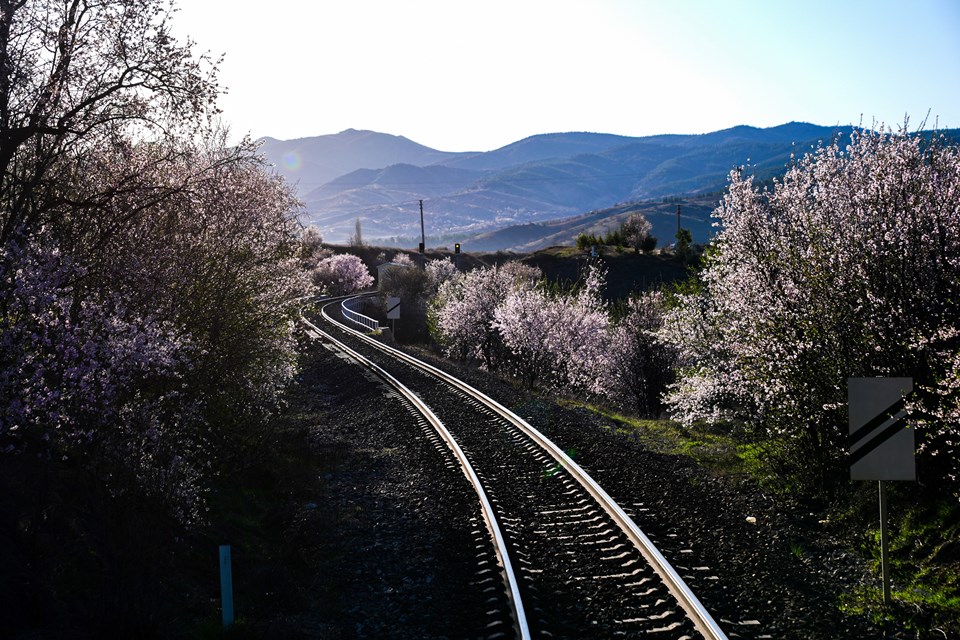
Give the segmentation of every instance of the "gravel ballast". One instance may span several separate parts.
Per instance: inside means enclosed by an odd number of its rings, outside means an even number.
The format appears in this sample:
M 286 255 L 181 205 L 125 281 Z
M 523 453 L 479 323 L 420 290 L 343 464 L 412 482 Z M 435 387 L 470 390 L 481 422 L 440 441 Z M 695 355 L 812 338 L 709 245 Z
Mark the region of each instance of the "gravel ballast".
M 326 604 L 288 623 L 307 637 L 476 637 L 462 631 L 483 618 L 476 597 L 460 588 L 476 570 L 472 560 L 478 538 L 459 524 L 474 508 L 448 486 L 463 479 L 429 442 L 411 411 L 353 365 L 313 343 L 309 348 L 317 355 L 300 382 L 321 418 L 311 430 L 313 446 L 329 452 L 336 469 L 325 476 L 325 494 L 314 501 L 325 508 L 304 506 L 295 531 L 300 543 L 313 546 L 318 574 L 314 588 L 326 596 Z M 866 618 L 842 613 L 837 606 L 840 596 L 875 580 L 864 563 L 820 523 L 821 516 L 775 499 L 743 477 L 717 477 L 688 458 L 649 451 L 636 438 L 616 433 L 609 420 L 585 410 L 565 408 L 545 398 L 534 397 L 482 371 L 452 363 L 418 350 L 415 355 L 450 371 L 517 412 L 568 452 L 626 508 L 674 565 L 731 638 L 908 638 L 896 630 L 876 628 Z

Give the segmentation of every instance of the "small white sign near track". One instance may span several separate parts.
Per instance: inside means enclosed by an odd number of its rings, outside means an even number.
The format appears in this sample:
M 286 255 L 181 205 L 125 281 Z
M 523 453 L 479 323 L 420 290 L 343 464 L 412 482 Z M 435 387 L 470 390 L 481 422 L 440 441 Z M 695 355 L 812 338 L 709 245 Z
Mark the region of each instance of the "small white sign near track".
M 386 318 L 392 320 L 400 318 L 400 297 L 387 297 L 387 311 Z

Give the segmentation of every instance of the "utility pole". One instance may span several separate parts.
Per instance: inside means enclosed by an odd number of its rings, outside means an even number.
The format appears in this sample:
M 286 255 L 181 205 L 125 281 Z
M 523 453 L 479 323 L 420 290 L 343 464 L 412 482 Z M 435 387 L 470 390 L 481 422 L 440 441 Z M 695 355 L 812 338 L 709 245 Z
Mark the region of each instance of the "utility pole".
M 681 210 L 681 205 L 677 203 L 677 233 L 679 234 L 681 230 L 681 222 L 680 218 Z
M 424 227 L 423 204 L 422 198 L 419 202 L 420 210 L 421 232 L 421 242 L 419 247 L 420 251 L 420 266 L 421 270 L 425 269 L 425 258 L 424 254 L 425 250 L 425 232 Z

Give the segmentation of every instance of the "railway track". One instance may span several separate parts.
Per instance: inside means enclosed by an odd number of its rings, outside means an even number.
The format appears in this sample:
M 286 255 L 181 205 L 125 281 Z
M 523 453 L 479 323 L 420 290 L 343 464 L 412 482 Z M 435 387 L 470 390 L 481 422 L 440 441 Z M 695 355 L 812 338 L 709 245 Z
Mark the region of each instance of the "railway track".
M 303 318 L 311 331 L 385 380 L 419 413 L 457 459 L 479 496 L 489 538 L 495 542 L 496 579 L 486 570 L 484 590 L 490 604 L 489 620 L 471 636 L 568 638 L 601 637 L 727 638 L 722 630 L 659 551 L 633 521 L 575 461 L 526 422 L 489 397 L 444 372 L 343 325 L 338 302 L 324 304 L 319 325 Z

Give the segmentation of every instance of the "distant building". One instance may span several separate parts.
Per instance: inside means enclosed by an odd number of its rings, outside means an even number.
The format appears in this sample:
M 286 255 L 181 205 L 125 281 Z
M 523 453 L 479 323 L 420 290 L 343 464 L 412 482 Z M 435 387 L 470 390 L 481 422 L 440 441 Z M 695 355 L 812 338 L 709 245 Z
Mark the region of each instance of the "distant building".
M 381 284 L 384 280 L 384 276 L 387 271 L 391 269 L 403 269 L 410 268 L 412 265 L 393 262 L 386 262 L 377 266 L 377 279 L 378 291 L 381 286 Z

